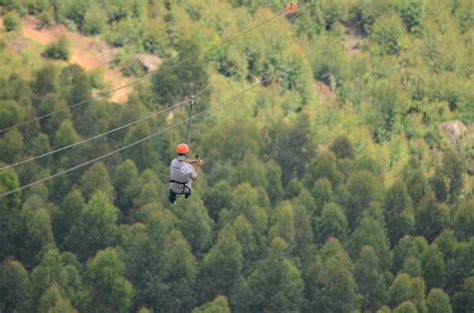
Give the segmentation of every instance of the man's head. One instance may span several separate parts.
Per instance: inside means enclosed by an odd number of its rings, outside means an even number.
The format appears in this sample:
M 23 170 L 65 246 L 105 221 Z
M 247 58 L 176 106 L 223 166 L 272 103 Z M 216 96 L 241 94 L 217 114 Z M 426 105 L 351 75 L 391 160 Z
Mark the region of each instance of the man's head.
M 185 160 L 186 158 L 187 153 L 189 152 L 189 148 L 187 144 L 183 143 L 182 143 L 178 145 L 176 149 L 177 155 L 177 159 L 180 160 Z

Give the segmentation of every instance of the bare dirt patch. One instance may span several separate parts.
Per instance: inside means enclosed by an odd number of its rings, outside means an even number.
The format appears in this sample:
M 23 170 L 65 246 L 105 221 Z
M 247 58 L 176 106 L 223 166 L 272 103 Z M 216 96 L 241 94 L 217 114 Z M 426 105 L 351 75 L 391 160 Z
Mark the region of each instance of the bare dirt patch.
M 131 79 L 122 75 L 119 68 L 111 69 L 111 63 L 116 53 L 116 49 L 107 44 L 104 40 L 96 37 L 87 37 L 75 32 L 67 30 L 63 25 L 59 25 L 52 27 L 43 27 L 40 21 L 36 18 L 32 16 L 27 16 L 22 23 L 22 31 L 23 37 L 19 37 L 11 41 L 9 44 L 13 50 L 18 52 L 29 47 L 23 38 L 29 39 L 42 45 L 47 45 L 53 42 L 60 36 L 66 37 L 71 44 L 71 54 L 70 63 L 79 65 L 88 71 L 99 69 L 103 69 L 106 82 L 110 85 L 112 90 L 116 89 L 126 84 L 131 82 Z M 134 90 L 130 86 L 113 93 L 111 96 L 111 101 L 122 103 L 127 101 L 129 94 Z M 0 16 L 0 30 L 3 26 L 3 20 Z
M 333 92 L 329 86 L 320 81 L 315 81 L 314 86 L 314 88 L 319 97 L 320 102 L 322 103 L 326 101 L 331 99 L 335 99 L 336 97 L 335 93 Z
M 345 47 L 346 54 L 347 54 L 350 58 L 362 52 L 357 47 L 360 42 L 362 35 L 357 29 L 351 29 L 351 30 L 347 32 Z M 346 25 L 346 30 L 350 29 Z

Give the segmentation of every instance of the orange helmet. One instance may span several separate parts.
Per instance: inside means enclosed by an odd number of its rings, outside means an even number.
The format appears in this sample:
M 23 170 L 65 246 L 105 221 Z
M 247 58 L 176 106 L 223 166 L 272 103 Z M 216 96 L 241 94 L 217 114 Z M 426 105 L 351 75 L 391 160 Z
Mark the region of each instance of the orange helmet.
M 295 2 L 292 2 L 288 3 L 286 7 L 287 13 L 292 14 L 296 13 L 298 11 L 298 7 L 296 3 Z
M 185 154 L 189 152 L 189 148 L 187 144 L 183 143 L 182 143 L 178 145 L 176 151 L 179 154 Z

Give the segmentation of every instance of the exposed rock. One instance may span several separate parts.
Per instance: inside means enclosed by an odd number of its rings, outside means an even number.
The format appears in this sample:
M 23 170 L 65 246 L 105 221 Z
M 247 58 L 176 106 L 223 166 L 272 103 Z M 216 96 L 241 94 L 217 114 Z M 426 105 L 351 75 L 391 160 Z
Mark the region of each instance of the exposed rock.
M 163 60 L 159 57 L 154 55 L 146 54 L 136 54 L 135 57 L 147 70 L 148 72 L 157 70 L 161 64 Z
M 464 137 L 467 133 L 467 128 L 462 122 L 458 120 L 453 120 L 455 121 L 446 122 L 441 124 L 441 128 L 446 135 L 447 135 L 448 139 L 451 144 L 455 143 L 459 138 Z

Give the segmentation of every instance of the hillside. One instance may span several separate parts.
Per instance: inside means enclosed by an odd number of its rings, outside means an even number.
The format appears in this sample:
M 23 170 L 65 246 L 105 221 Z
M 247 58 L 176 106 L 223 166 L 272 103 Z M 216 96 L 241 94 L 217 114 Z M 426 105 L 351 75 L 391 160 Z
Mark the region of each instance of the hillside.
M 0 0 L 0 312 L 201 313 L 251 312 L 472 313 L 474 290 L 474 7 L 471 0 L 334 0 L 300 1 L 298 13 L 289 14 L 283 1 L 155 0 Z M 176 145 L 184 141 L 190 125 L 188 157 L 196 170 L 199 163 L 191 159 L 198 153 L 205 163 L 189 198 L 170 203 L 170 163 L 176 156 Z M 188 125 L 190 97 L 195 96 L 191 121 Z

